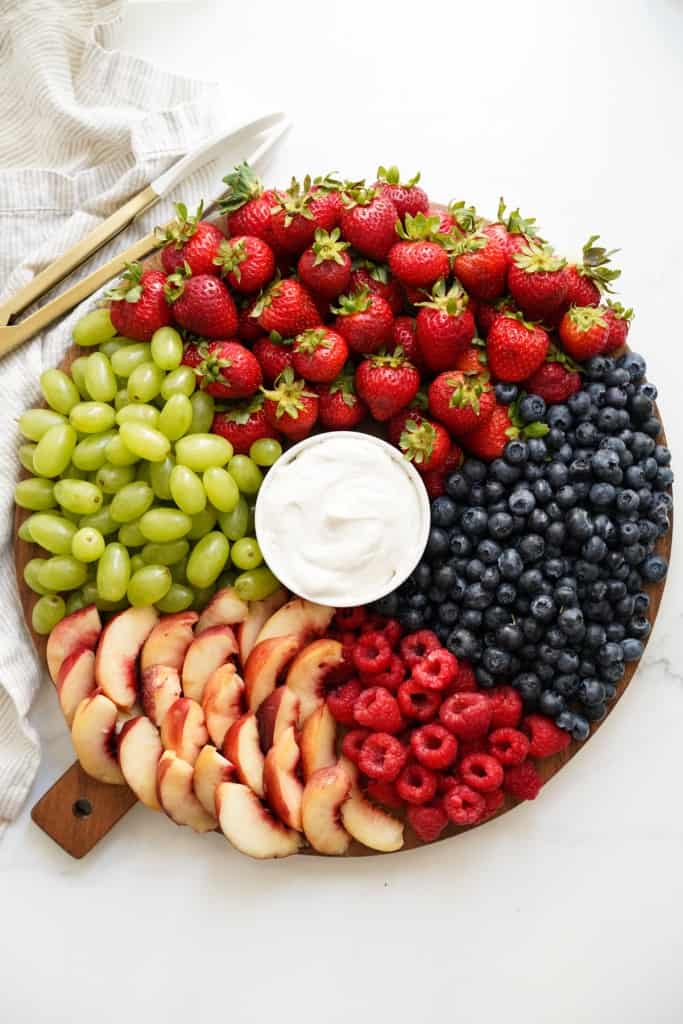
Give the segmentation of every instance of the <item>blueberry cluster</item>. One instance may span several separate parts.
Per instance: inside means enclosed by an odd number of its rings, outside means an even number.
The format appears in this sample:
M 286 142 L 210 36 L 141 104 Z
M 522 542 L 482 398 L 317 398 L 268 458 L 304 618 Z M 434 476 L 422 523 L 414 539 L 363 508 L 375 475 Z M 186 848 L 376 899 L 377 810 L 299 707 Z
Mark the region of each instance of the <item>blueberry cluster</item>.
M 396 615 L 408 630 L 433 629 L 451 652 L 474 663 L 480 687 L 509 681 L 519 691 L 527 708 L 541 710 L 579 741 L 588 737 L 590 723 L 602 719 L 629 662 L 640 658 L 650 626 L 647 616 L 649 597 L 642 586 L 664 579 L 668 563 L 654 552 L 656 540 L 668 530 L 672 508 L 670 451 L 656 441 L 662 427 L 655 413 L 656 388 L 645 381 L 645 360 L 633 352 L 617 358 L 598 356 L 587 362 L 584 387 L 564 403 L 547 407 L 541 397 L 529 394 L 519 401 L 519 415 L 527 422 L 543 420 L 549 429 L 543 438 L 509 441 L 502 457 L 488 464 L 471 458 L 446 479 L 446 494 L 432 501 L 432 526 L 424 557 L 404 586 L 378 604 L 382 614 Z

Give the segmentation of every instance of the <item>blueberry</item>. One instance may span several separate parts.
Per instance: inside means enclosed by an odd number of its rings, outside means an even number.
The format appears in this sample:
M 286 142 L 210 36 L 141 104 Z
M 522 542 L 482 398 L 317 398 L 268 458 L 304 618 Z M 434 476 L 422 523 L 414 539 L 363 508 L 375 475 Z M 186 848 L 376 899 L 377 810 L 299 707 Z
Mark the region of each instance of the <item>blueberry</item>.
M 501 458 L 497 458 L 490 465 L 490 475 L 493 480 L 504 485 L 508 485 L 512 484 L 518 480 L 521 474 L 521 469 L 516 465 L 510 463 Z
M 565 523 L 561 521 L 550 522 L 546 530 L 546 543 L 560 547 L 561 547 L 565 540 L 566 530 Z
M 472 659 L 478 656 L 480 649 L 480 645 L 474 634 L 467 629 L 459 627 L 452 631 L 447 642 L 447 647 L 457 658 Z
M 449 540 L 448 535 L 441 527 L 431 527 L 425 553 L 428 558 L 438 558 L 443 556 L 448 551 L 449 545 Z
M 585 541 L 592 537 L 594 530 L 594 525 L 589 514 L 585 509 L 579 508 L 571 508 L 567 514 L 566 519 L 566 529 L 570 536 L 575 538 L 580 541 Z
M 563 404 L 554 404 L 548 411 L 546 421 L 551 428 L 558 428 L 564 431 L 569 430 L 573 424 L 573 417 L 567 405 Z
M 607 546 L 604 540 L 598 536 L 594 535 L 585 542 L 581 550 L 582 558 L 589 562 L 598 563 L 603 560 L 607 553 Z
M 522 487 L 512 493 L 508 499 L 508 505 L 512 514 L 516 516 L 527 516 L 532 512 L 536 504 L 536 499 L 531 491 Z
M 429 602 L 426 594 L 422 592 L 418 592 L 409 596 L 407 600 L 407 604 L 410 609 L 414 609 L 422 611 L 428 604 Z
M 546 467 L 546 478 L 551 487 L 556 490 L 566 484 L 569 478 L 569 472 L 568 468 L 564 463 L 557 461 L 552 461 Z
M 486 567 L 481 577 L 481 584 L 488 590 L 495 590 L 500 582 L 500 572 L 494 564 Z
M 558 616 L 558 625 L 563 632 L 570 638 L 582 634 L 584 629 L 584 619 L 583 614 L 580 608 L 569 607 L 562 610 Z
M 544 625 L 538 620 L 530 616 L 525 616 L 521 623 L 523 632 L 527 640 L 536 643 L 540 641 L 544 634 Z
M 650 603 L 650 599 L 648 594 L 644 592 L 639 592 L 634 597 L 634 613 L 641 615 L 649 610 Z
M 451 627 L 442 622 L 438 622 L 432 626 L 433 629 L 442 645 L 445 645 L 451 632 Z
M 638 490 L 644 487 L 647 483 L 645 475 L 642 468 L 639 464 L 637 464 L 627 468 L 624 473 L 624 481 L 627 487 Z
M 541 464 L 545 461 L 547 454 L 547 446 L 542 438 L 530 438 L 527 442 L 528 457 L 530 461 L 537 464 Z
M 670 465 L 671 459 L 671 453 L 669 449 L 662 445 L 656 445 L 654 451 L 654 456 L 659 466 L 666 466 Z
M 422 613 L 416 609 L 410 609 L 403 613 L 402 614 L 401 621 L 405 628 L 410 632 L 416 632 L 423 628 L 424 620 Z
M 561 609 L 567 607 L 576 607 L 578 603 L 578 597 L 575 589 L 565 584 L 560 584 L 555 588 L 554 595 L 556 603 Z
M 514 523 L 511 515 L 505 512 L 497 512 L 490 517 L 488 527 L 490 536 L 496 540 L 503 540 L 511 535 L 514 529 Z
M 499 604 L 493 604 L 486 609 L 483 615 L 484 624 L 490 629 L 496 630 L 510 622 L 510 612 Z
M 444 563 L 435 570 L 433 576 L 433 582 L 438 587 L 448 590 L 453 586 L 457 578 L 457 572 L 454 566 L 449 563 Z
M 610 407 L 619 409 L 626 406 L 628 399 L 628 395 L 625 389 L 617 384 L 613 383 L 614 374 L 611 373 L 605 397 L 606 401 Z
M 659 420 L 656 416 L 651 416 L 642 422 L 641 427 L 644 432 L 649 435 L 651 439 L 656 440 L 661 432 L 661 424 Z
M 554 600 L 549 596 L 541 594 L 532 599 L 530 610 L 533 617 L 542 623 L 546 623 L 552 621 L 557 611 Z
M 533 662 L 536 673 L 544 684 L 550 685 L 554 677 L 554 671 L 552 666 L 542 663 L 540 664 L 536 663 L 534 658 Z
M 373 605 L 373 610 L 379 614 L 387 617 L 392 618 L 397 614 L 399 607 L 399 598 L 398 593 L 394 592 L 382 598 Z
M 468 608 L 481 611 L 493 602 L 493 594 L 485 588 L 478 582 L 473 582 L 466 589 L 463 598 L 463 604 Z
M 668 467 L 658 467 L 654 481 L 654 486 L 656 490 L 661 491 L 665 490 L 671 487 L 674 478 L 672 470 Z
M 571 732 L 572 738 L 578 742 L 582 742 L 586 740 L 590 734 L 590 725 L 588 720 L 582 715 L 575 713 Z
M 564 697 L 568 699 L 575 696 L 579 683 L 579 676 L 575 673 L 555 673 L 553 680 L 553 688 Z
M 473 545 L 469 538 L 458 531 L 454 531 L 450 533 L 449 546 L 450 550 L 456 557 L 466 557 L 471 553 Z
M 516 400 L 518 393 L 518 389 L 516 385 L 511 383 L 501 382 L 495 385 L 495 393 L 496 399 L 500 404 L 509 405 Z
M 515 439 L 507 443 L 504 452 L 504 458 L 506 462 L 513 466 L 521 466 L 525 465 L 529 457 L 529 450 L 526 441 Z
M 472 506 L 483 506 L 485 501 L 485 495 L 486 493 L 485 484 L 479 483 L 473 483 L 470 487 L 469 499 L 468 504 Z
M 665 578 L 668 568 L 668 564 L 666 560 L 657 555 L 650 555 L 645 559 L 641 568 L 642 575 L 645 580 L 649 582 L 656 583 L 661 581 Z
M 595 704 L 586 706 L 583 707 L 583 716 L 590 722 L 594 722 L 599 721 L 605 717 L 607 710 L 605 702 Z
M 612 483 L 600 481 L 592 485 L 589 492 L 589 499 L 592 505 L 597 508 L 605 508 L 610 506 L 614 501 L 616 497 L 616 489 Z
M 524 637 L 522 631 L 516 623 L 507 623 L 499 628 L 497 632 L 497 641 L 501 648 L 508 651 L 516 651 L 523 645 Z
M 604 383 L 597 381 L 593 381 L 587 385 L 585 389 L 590 398 L 592 406 L 597 410 L 604 404 L 604 396 L 606 391 L 606 387 Z
M 496 480 L 489 479 L 484 486 L 484 500 L 486 505 L 489 506 L 501 501 L 505 496 L 506 490 L 503 484 Z
M 565 710 L 566 704 L 564 697 L 560 694 L 552 690 L 548 689 L 543 692 L 539 699 L 539 709 L 542 713 L 554 718 Z
M 577 493 L 574 486 L 567 483 L 556 491 L 555 500 L 562 511 L 570 508 L 576 504 L 577 500 Z
M 616 684 L 623 676 L 625 672 L 625 663 L 622 659 L 622 661 L 610 663 L 609 665 L 599 667 L 599 675 L 604 681 Z
M 508 548 L 502 551 L 497 561 L 498 568 L 503 578 L 507 580 L 514 580 L 519 578 L 524 568 L 522 559 L 519 553 L 513 548 Z
M 486 532 L 488 525 L 488 515 L 485 508 L 478 506 L 468 507 L 463 513 L 460 524 L 463 531 L 467 534 L 474 536 L 478 536 L 482 535 Z
M 487 647 L 484 651 L 482 657 L 482 663 L 485 669 L 489 671 L 492 675 L 503 675 L 509 671 L 509 664 L 510 658 L 508 652 L 496 647 Z
M 496 598 L 500 604 L 507 607 L 515 603 L 516 595 L 516 589 L 510 582 L 503 582 L 498 587 L 496 591 Z
M 480 460 L 469 458 L 463 463 L 462 472 L 467 480 L 473 483 L 478 482 L 480 483 L 486 480 L 488 470 L 486 463 Z
M 454 472 L 446 477 L 444 485 L 446 491 L 449 496 L 457 501 L 463 502 L 467 500 L 469 495 L 469 482 L 461 472 Z
M 457 507 L 452 498 L 444 495 L 438 497 L 431 502 L 431 516 L 433 525 L 441 527 L 448 527 L 453 525 L 457 517 Z
M 441 588 L 437 586 L 432 585 L 427 592 L 427 597 L 432 604 L 438 605 L 446 599 L 448 593 L 446 589 Z
M 604 685 L 598 679 L 592 678 L 585 678 L 580 681 L 576 695 L 578 700 L 587 705 L 599 703 L 605 699 Z
M 542 691 L 541 683 L 537 675 L 532 672 L 526 672 L 518 675 L 514 678 L 512 684 L 519 693 L 527 709 L 535 707 Z
M 633 352 L 627 352 L 619 360 L 618 365 L 624 368 L 628 373 L 629 377 L 632 382 L 637 383 L 643 379 L 646 373 L 646 363 L 644 359 L 640 354 Z
M 488 538 L 484 538 L 477 546 L 476 551 L 477 555 L 485 565 L 489 565 L 495 563 L 501 551 L 500 546 L 494 541 Z
M 555 428 L 551 428 L 546 436 L 546 442 L 548 449 L 554 452 L 558 452 L 566 442 L 566 436 L 565 432 L 556 427 Z
M 447 626 L 453 626 L 458 619 L 460 611 L 458 605 L 451 601 L 444 601 L 437 609 L 437 616 L 440 622 Z
M 456 602 L 460 602 L 465 591 L 467 584 L 466 580 L 462 576 L 457 575 L 449 591 L 450 595 Z
M 633 395 L 629 402 L 629 406 L 632 416 L 636 419 L 641 421 L 646 419 L 652 415 L 654 408 L 654 403 L 649 397 L 641 392 Z
M 546 404 L 543 398 L 537 395 L 530 394 L 525 396 L 519 401 L 517 409 L 518 414 L 523 423 L 530 423 L 544 419 L 546 412 Z
M 575 713 L 569 710 L 563 710 L 556 716 L 556 725 L 565 731 L 572 732 L 574 726 L 574 722 L 576 717 Z
M 468 561 L 465 571 L 465 577 L 471 582 L 480 580 L 485 570 L 486 566 L 480 559 L 473 558 Z
M 475 632 L 481 629 L 483 620 L 483 614 L 481 610 L 470 608 L 466 608 L 462 610 L 460 617 L 460 623 L 465 628 Z
M 642 656 L 644 649 L 642 642 L 633 637 L 622 640 L 622 646 L 624 658 L 625 661 L 636 661 Z

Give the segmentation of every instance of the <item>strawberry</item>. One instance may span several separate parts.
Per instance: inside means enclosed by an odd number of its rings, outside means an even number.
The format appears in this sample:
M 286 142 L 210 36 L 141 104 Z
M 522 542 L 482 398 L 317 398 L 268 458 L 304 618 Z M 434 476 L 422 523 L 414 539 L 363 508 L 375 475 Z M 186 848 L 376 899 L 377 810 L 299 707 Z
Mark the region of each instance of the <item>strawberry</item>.
M 445 479 L 451 473 L 460 468 L 463 460 L 463 452 L 457 444 L 452 443 L 449 452 L 442 469 L 427 472 L 423 474 L 423 481 L 431 499 L 441 496 L 445 493 Z
M 218 268 L 221 275 L 226 277 L 228 284 L 238 292 L 249 293 L 257 291 L 264 287 L 275 274 L 275 257 L 270 245 L 256 236 L 241 236 L 233 235 L 230 240 L 223 240 L 213 260 L 214 266 Z
M 484 424 L 465 436 L 463 443 L 470 453 L 486 461 L 491 461 L 502 456 L 507 442 L 520 436 L 524 438 L 541 437 L 548 433 L 549 428 L 546 423 L 535 421 L 520 428 L 516 419 L 515 407 L 496 404 L 490 416 Z
M 356 394 L 352 367 L 347 367 L 332 383 L 319 385 L 317 389 L 319 394 L 319 416 L 321 425 L 328 429 L 336 429 L 349 430 L 354 429 L 366 416 L 368 412 L 367 408 Z
M 451 445 L 450 437 L 444 427 L 421 417 L 419 422 L 415 419 L 409 418 L 399 439 L 399 448 L 421 473 L 436 471 L 443 469 L 450 453 Z
M 258 298 L 248 298 L 242 300 L 238 308 L 238 323 L 236 334 L 239 339 L 245 341 L 254 341 L 262 336 L 263 332 L 258 322 L 251 314 Z
M 398 217 L 396 208 L 391 200 L 375 189 L 361 187 L 349 189 L 343 196 L 344 206 L 341 216 L 341 228 L 343 237 L 353 245 L 360 253 L 373 259 L 385 260 L 396 239 L 395 228 Z
M 450 202 L 447 208 L 447 213 L 453 227 L 450 233 L 456 236 L 463 236 L 471 234 L 483 227 L 485 222 L 478 214 L 474 206 L 468 206 L 464 200 Z
M 488 363 L 484 344 L 479 339 L 475 338 L 471 344 L 457 357 L 454 363 L 454 369 L 467 373 L 480 373 L 483 369 L 487 369 Z
M 337 332 L 325 327 L 308 329 L 294 339 L 292 363 L 296 375 L 312 382 L 323 383 L 332 382 L 343 369 L 349 354 L 348 346 L 344 338 Z
M 277 192 L 272 190 L 264 191 L 262 184 L 247 163 L 243 163 L 235 167 L 232 173 L 222 179 L 228 187 L 220 202 L 221 211 L 227 214 L 226 227 L 228 235 L 249 235 L 259 237 L 272 246 L 274 240 L 272 226 L 272 215 L 271 210 L 278 198 Z
M 111 300 L 110 315 L 113 324 L 120 335 L 142 342 L 150 341 L 156 330 L 171 323 L 173 318 L 165 296 L 166 275 L 158 270 L 143 270 L 139 263 L 126 264 L 126 269 L 119 282 L 114 288 L 107 290 L 106 297 Z
M 455 220 L 448 211 L 434 206 L 430 206 L 427 211 L 428 216 L 438 218 L 438 232 L 446 235 L 451 234 L 455 230 L 457 231 Z
M 480 301 L 477 306 L 476 317 L 475 317 L 478 329 L 481 335 L 486 338 L 491 327 L 496 317 L 502 313 L 512 312 L 513 313 L 518 311 L 514 302 L 510 296 L 503 296 L 492 303 Z
M 278 332 L 272 331 L 269 336 L 257 338 L 252 347 L 252 352 L 260 365 L 265 383 L 271 387 L 275 380 L 287 366 L 291 366 L 293 361 L 292 340 L 282 338 Z
M 444 280 L 440 279 L 432 290 L 431 298 L 419 304 L 421 306 L 416 319 L 416 339 L 423 361 L 430 370 L 436 373 L 453 367 L 455 359 L 467 346 L 474 336 L 475 328 L 474 318 L 468 306 L 468 298 L 456 281 L 447 292 Z
M 403 307 L 403 294 L 400 284 L 390 275 L 388 266 L 384 264 L 379 264 L 369 260 L 356 260 L 353 264 L 349 290 L 356 291 L 364 286 L 386 300 L 390 306 L 394 315 L 398 315 Z
M 347 251 L 349 243 L 340 241 L 340 228 L 336 227 L 330 232 L 320 229 L 316 229 L 313 245 L 305 250 L 300 257 L 297 265 L 298 275 L 305 286 L 309 288 L 315 297 L 320 296 L 327 302 L 335 298 L 349 287 L 352 269 L 351 259 Z
M 265 438 L 271 438 L 278 439 L 278 434 L 266 421 L 263 408 L 264 400 L 263 395 L 255 395 L 247 401 L 231 403 L 228 407 L 216 412 L 214 416 L 210 432 L 221 436 L 230 441 L 236 454 L 248 454 L 251 446 L 255 441 Z
M 393 445 L 398 446 L 402 434 L 406 427 L 407 421 L 413 421 L 419 426 L 426 420 L 414 406 L 402 410 L 393 416 L 389 421 L 387 425 L 387 438 Z
M 496 403 L 494 392 L 487 374 L 468 374 L 458 371 L 448 371 L 436 377 L 429 386 L 429 412 L 454 435 L 459 436 L 482 425 L 491 414 Z
M 171 304 L 173 317 L 177 323 L 192 333 L 211 338 L 229 338 L 235 335 L 238 324 L 237 310 L 233 299 L 225 284 L 212 274 L 204 274 L 192 275 L 190 267 L 186 264 L 183 268 L 167 278 L 165 289 L 166 297 Z
M 308 175 L 301 184 L 293 177 L 289 190 L 279 193 L 272 208 L 272 228 L 275 245 L 281 252 L 298 255 L 313 242 L 316 229 L 330 231 L 338 224 L 341 212 L 341 200 L 336 183 L 327 177 L 315 185 Z M 328 184 L 333 184 L 334 188 L 329 188 Z
M 491 227 L 499 230 L 501 236 L 505 241 L 509 257 L 530 243 L 528 242 L 537 236 L 536 218 L 523 218 L 518 208 L 514 210 L 506 217 L 506 204 L 501 196 L 498 207 L 497 220 Z
M 524 387 L 527 392 L 539 395 L 549 404 L 565 402 L 568 397 L 581 389 L 581 377 L 573 361 L 552 347 L 544 363 L 524 383 Z
M 576 360 L 583 361 L 606 351 L 609 333 L 609 324 L 602 311 L 599 307 L 587 306 L 589 307 L 571 307 L 568 312 L 564 314 L 559 327 L 559 334 L 564 349 Z
M 260 367 L 253 354 L 238 342 L 221 340 L 187 345 L 182 364 L 192 366 L 195 370 L 201 387 L 214 397 L 225 398 L 243 398 L 252 396 L 258 389 L 263 381 Z
M 335 329 L 345 338 L 350 349 L 354 352 L 363 354 L 375 352 L 390 341 L 393 322 L 393 314 L 387 302 L 365 287 L 356 292 L 339 296 L 339 306 L 332 308 L 336 314 Z
M 594 244 L 599 240 L 599 235 L 592 235 L 582 249 L 582 262 L 578 264 L 570 264 L 567 268 L 567 275 L 568 288 L 565 301 L 567 310 L 571 305 L 580 306 L 598 306 L 603 291 L 612 292 L 611 282 L 620 276 L 621 270 L 611 269 L 607 266 L 611 258 L 618 250 L 609 251 Z
M 567 295 L 568 279 L 565 260 L 555 255 L 550 247 L 536 242 L 531 242 L 513 255 L 508 275 L 508 289 L 527 319 L 541 320 L 550 317 L 561 308 Z
M 489 368 L 493 376 L 499 380 L 509 382 L 518 382 L 527 378 L 539 368 L 546 358 L 549 346 L 549 338 L 547 332 L 537 325 L 524 321 L 520 314 L 501 314 L 494 321 L 487 338 L 486 349 Z
M 394 348 L 401 347 L 405 356 L 420 372 L 425 368 L 416 338 L 416 319 L 408 316 L 397 316 L 393 321 L 390 347 Z
M 307 390 L 305 381 L 296 379 L 292 367 L 287 367 L 275 383 L 274 390 L 264 390 L 265 399 L 264 408 L 265 419 L 269 426 L 283 434 L 292 441 L 299 441 L 309 435 L 317 420 L 319 408 L 319 399 L 317 394 Z
M 401 240 L 392 246 L 388 258 L 390 268 L 395 277 L 405 286 L 421 288 L 431 288 L 439 278 L 445 278 L 449 272 L 449 260 L 443 244 L 437 240 L 438 222 L 437 218 L 426 217 L 422 212 L 413 217 L 406 213 L 405 224 L 399 223 L 396 230 Z
M 377 180 L 374 187 L 394 204 L 398 217 L 402 220 L 408 214 L 414 216 L 420 213 L 427 213 L 429 209 L 429 199 L 424 190 L 416 184 L 421 180 L 419 172 L 405 183 L 401 183 L 399 170 L 395 165 L 387 168 L 379 166 L 377 174 Z
M 479 299 L 492 302 L 504 293 L 508 268 L 507 244 L 492 226 L 485 226 L 456 242 L 453 246 L 453 271 L 467 292 Z
M 633 313 L 632 309 L 625 309 L 619 302 L 608 302 L 602 311 L 608 325 L 608 337 L 604 351 L 611 352 L 625 345 Z
M 309 292 L 294 278 L 285 278 L 274 282 L 261 296 L 255 305 L 250 315 L 258 319 L 260 326 L 267 332 L 276 331 L 284 337 L 292 337 L 311 327 L 319 326 L 321 317 Z
M 220 246 L 226 238 L 216 225 L 202 220 L 203 203 L 200 204 L 194 216 L 189 216 L 187 208 L 182 202 L 175 204 L 177 218 L 164 229 L 157 229 L 160 240 L 166 243 L 161 252 L 161 262 L 166 273 L 171 274 L 183 267 L 185 263 L 189 265 L 193 274 L 215 273 L 214 260 Z
M 404 356 L 400 347 L 390 354 L 382 353 L 371 356 L 362 361 L 356 370 L 355 381 L 357 392 L 369 407 L 372 417 L 380 422 L 388 420 L 413 400 L 420 386 L 420 376 L 418 371 Z

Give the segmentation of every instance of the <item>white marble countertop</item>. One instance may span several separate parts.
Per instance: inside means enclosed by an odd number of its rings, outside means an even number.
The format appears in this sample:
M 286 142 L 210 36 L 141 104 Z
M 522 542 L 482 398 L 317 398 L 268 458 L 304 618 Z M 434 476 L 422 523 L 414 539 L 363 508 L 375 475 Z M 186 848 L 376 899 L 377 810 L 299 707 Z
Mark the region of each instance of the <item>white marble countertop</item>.
M 240 856 L 216 835 L 198 837 L 137 806 L 84 862 L 74 862 L 30 823 L 28 807 L 0 844 L 0 1019 L 6 1024 L 115 1024 L 162 1020 L 171 1024 L 222 1018 L 235 1024 L 452 1021 L 518 1024 L 678 1024 L 683 1019 L 681 751 L 683 684 L 680 649 L 683 562 L 678 544 L 659 620 L 638 674 L 621 704 L 593 741 L 536 801 L 457 840 L 397 856 L 338 862 L 307 858 L 259 864 Z M 623 300 L 638 311 L 631 342 L 647 356 L 674 454 L 683 449 L 681 342 L 676 303 L 683 281 L 680 202 L 683 161 L 680 108 L 683 97 L 683 7 L 679 0 L 553 4 L 526 1 L 444 5 L 423 1 L 404 16 L 399 5 L 248 4 L 143 2 L 130 8 L 120 32 L 121 46 L 148 58 L 224 82 L 227 110 L 287 109 L 296 125 L 275 163 L 272 180 L 338 168 L 348 175 L 372 174 L 379 163 L 396 162 L 407 173 L 419 167 L 434 198 L 458 196 L 493 210 L 499 194 L 537 219 L 560 250 L 574 250 L 594 231 L 619 248 Z M 52 688 L 46 683 L 32 715 L 45 744 L 32 804 L 74 758 Z

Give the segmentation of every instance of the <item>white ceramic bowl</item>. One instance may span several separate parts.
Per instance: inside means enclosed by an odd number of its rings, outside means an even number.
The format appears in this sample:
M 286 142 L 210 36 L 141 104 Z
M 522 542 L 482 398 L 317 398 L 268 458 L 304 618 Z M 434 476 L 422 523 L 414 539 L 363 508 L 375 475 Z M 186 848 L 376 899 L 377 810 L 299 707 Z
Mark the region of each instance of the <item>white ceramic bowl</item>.
M 311 436 L 287 449 L 266 475 L 258 495 L 255 512 L 256 533 L 265 561 L 287 589 L 299 596 L 318 603 L 342 607 L 348 607 L 375 601 L 396 589 L 411 573 L 421 558 L 427 543 L 430 526 L 430 501 L 422 479 L 410 461 L 404 458 L 400 451 L 380 438 L 362 432 L 334 431 Z M 420 523 L 411 544 L 402 555 L 389 584 L 382 582 L 373 590 L 366 587 L 362 593 L 354 585 L 354 573 L 348 572 L 348 593 L 342 598 L 318 593 L 314 595 L 304 592 L 297 580 L 293 579 L 283 550 L 285 543 L 282 538 L 274 539 L 274 533 L 268 520 L 268 497 L 275 483 L 301 453 L 319 445 L 325 445 L 331 440 L 350 439 L 380 447 L 403 471 L 413 486 L 418 500 Z M 305 538 L 287 538 L 287 543 L 305 544 Z M 344 561 L 340 555 L 340 565 Z

